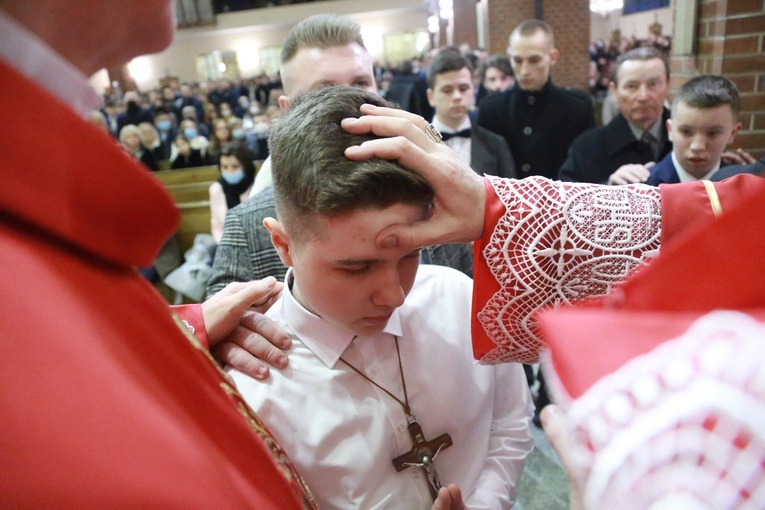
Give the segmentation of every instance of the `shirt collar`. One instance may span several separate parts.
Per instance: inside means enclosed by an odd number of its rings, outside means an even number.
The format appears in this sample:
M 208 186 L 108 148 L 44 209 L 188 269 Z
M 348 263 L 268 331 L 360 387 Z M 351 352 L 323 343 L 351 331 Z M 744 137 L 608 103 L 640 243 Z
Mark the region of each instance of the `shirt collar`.
M 285 279 L 287 283 L 284 288 L 282 297 L 284 314 L 284 319 L 295 336 L 329 368 L 333 368 L 344 352 L 354 339 L 356 335 L 352 332 L 342 327 L 328 322 L 304 308 L 295 298 L 291 291 L 292 283 L 294 278 L 292 269 L 289 269 Z M 402 335 L 401 321 L 398 309 L 395 309 L 382 333 L 398 336 Z
M 432 121 L 432 125 L 442 133 L 456 133 L 465 129 L 471 129 L 471 122 L 468 114 L 457 130 L 452 129 L 439 121 L 435 115 Z
M 701 180 L 708 180 L 719 170 L 721 165 L 720 159 L 715 166 L 705 175 L 698 179 L 686 171 L 680 164 L 678 160 L 675 155 L 673 150 L 671 154 L 672 161 L 681 183 L 689 182 L 693 182 Z
M 662 130 L 663 118 L 661 117 L 647 130 L 657 141 L 661 142 L 663 139 L 663 134 Z M 644 131 L 627 121 L 629 127 L 636 140 L 641 140 Z
M 101 98 L 92 88 L 86 76 L 41 39 L 0 9 L 0 56 L 12 66 L 76 111 L 84 119 L 101 104 Z

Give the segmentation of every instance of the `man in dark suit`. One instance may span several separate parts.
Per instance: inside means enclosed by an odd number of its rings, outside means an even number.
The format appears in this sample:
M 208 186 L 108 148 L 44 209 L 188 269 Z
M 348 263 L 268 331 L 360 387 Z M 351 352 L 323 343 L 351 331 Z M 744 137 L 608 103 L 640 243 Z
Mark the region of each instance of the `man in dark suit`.
M 550 80 L 550 70 L 559 57 L 559 52 L 554 46 L 553 31 L 547 23 L 537 20 L 528 20 L 516 27 L 510 36 L 508 49 L 516 79 L 516 85 L 508 90 L 487 96 L 479 105 L 478 124 L 504 137 L 512 153 L 519 176 L 540 175 L 554 179 L 558 177 L 558 170 L 565 159 L 570 144 L 578 135 L 595 126 L 592 99 L 582 91 L 557 87 Z
M 430 62 L 427 69 L 428 88 L 427 93 L 428 101 L 435 111 L 433 124 L 442 134 L 446 143 L 481 176 L 485 174 L 512 178 L 516 178 L 516 171 L 510 151 L 504 138 L 484 128 L 472 124 L 468 115 L 474 104 L 474 88 L 472 78 L 472 65 L 456 48 L 444 48 Z
M 608 124 L 582 134 L 572 143 L 567 159 L 560 169 L 560 179 L 566 181 L 598 183 L 603 184 L 621 184 L 643 182 L 647 179 L 645 164 L 659 161 L 671 151 L 672 145 L 668 138 L 666 127 L 669 111 L 664 105 L 669 89 L 669 66 L 663 55 L 652 47 L 640 47 L 618 57 L 615 72 L 615 81 L 610 85 L 611 93 L 615 95 L 620 113 Z

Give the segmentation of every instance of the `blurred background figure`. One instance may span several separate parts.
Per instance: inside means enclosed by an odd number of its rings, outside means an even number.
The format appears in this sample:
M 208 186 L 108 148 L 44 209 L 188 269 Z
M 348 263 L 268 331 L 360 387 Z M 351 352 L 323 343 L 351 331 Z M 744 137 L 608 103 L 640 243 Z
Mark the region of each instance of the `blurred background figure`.
M 139 161 L 150 170 L 155 171 L 159 169 L 157 161 L 152 152 L 142 145 L 140 131 L 136 125 L 128 124 L 121 129 L 119 139 L 122 146 L 130 155 Z
M 243 142 L 236 141 L 223 146 L 218 159 L 218 163 L 222 178 L 211 184 L 209 188 L 211 215 L 211 231 L 217 245 L 219 243 L 223 234 L 224 221 L 228 209 L 236 206 L 248 198 L 255 176 L 254 157 Z

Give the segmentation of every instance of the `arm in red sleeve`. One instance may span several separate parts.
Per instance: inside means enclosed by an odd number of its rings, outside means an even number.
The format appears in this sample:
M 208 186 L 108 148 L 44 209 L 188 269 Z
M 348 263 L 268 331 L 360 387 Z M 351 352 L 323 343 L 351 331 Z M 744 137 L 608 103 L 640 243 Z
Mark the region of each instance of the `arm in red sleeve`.
M 209 349 L 209 343 L 203 317 L 201 304 L 190 304 L 188 305 L 183 305 L 171 306 L 171 311 L 177 315 L 182 323 L 190 333 L 194 335 L 205 348 Z

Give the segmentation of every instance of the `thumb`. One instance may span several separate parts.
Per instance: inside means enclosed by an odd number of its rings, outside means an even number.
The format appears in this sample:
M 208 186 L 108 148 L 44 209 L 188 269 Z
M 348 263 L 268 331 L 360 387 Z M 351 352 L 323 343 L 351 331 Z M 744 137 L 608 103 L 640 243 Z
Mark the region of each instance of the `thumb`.
M 433 232 L 434 226 L 431 221 L 423 221 L 408 225 L 398 224 L 387 227 L 378 234 L 376 242 L 377 246 L 381 248 L 400 248 L 407 251 L 413 251 L 419 248 L 440 243 L 433 238 Z
M 647 163 L 644 165 L 646 169 L 649 169 L 656 165 L 656 162 L 654 161 L 650 161 L 652 162 Z

